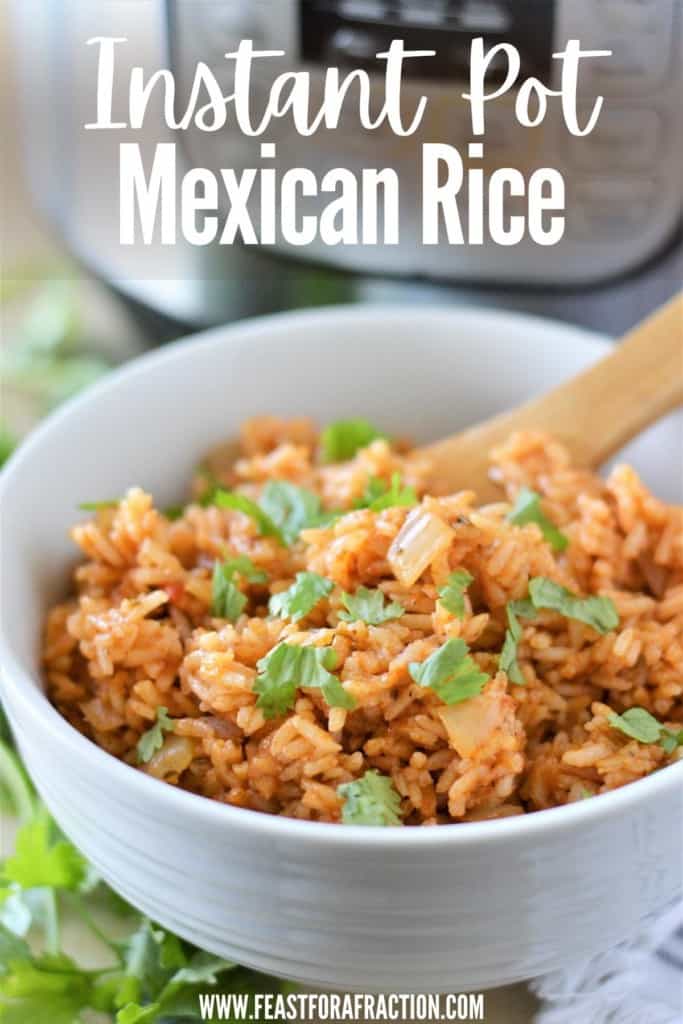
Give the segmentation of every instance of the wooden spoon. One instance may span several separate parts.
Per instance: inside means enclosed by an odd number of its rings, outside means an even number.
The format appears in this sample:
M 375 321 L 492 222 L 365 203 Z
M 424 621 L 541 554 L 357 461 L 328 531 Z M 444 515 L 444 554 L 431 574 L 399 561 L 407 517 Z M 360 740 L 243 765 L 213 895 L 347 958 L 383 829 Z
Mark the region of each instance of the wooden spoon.
M 499 500 L 502 494 L 489 477 L 489 451 L 516 431 L 535 430 L 548 432 L 566 445 L 576 465 L 593 468 L 599 466 L 645 428 L 683 403 L 683 295 L 682 291 L 675 298 L 628 334 L 612 353 L 577 376 L 537 399 L 420 450 L 434 466 L 427 488 L 433 493 L 442 494 L 464 489 L 476 491 L 480 502 Z M 680 470 L 680 452 L 671 452 L 672 459 Z

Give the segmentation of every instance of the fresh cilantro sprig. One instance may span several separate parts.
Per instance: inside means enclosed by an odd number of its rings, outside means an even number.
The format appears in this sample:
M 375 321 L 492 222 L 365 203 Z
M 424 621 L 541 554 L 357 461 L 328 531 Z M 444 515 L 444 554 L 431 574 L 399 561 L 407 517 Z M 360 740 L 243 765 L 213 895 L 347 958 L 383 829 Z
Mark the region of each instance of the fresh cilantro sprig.
M 390 602 L 385 604 L 385 595 L 378 589 L 371 590 L 361 585 L 354 594 L 342 593 L 342 601 L 347 611 L 339 612 L 339 618 L 347 622 L 361 621 L 372 626 L 377 626 L 391 620 L 399 618 L 404 614 L 405 610 L 398 602 Z
M 447 705 L 453 705 L 480 694 L 489 677 L 481 671 L 469 652 L 466 642 L 460 638 L 451 638 L 435 651 L 422 663 L 410 663 L 408 672 L 418 685 L 432 689 Z
M 439 599 L 444 608 L 457 618 L 463 618 L 465 614 L 465 605 L 464 596 L 467 589 L 474 580 L 473 576 L 465 570 L 459 570 L 450 574 L 445 585 L 439 591 Z
M 269 604 L 269 610 L 271 614 L 283 618 L 288 618 L 295 622 L 300 620 L 310 613 L 317 604 L 331 593 L 334 587 L 333 582 L 313 572 L 298 572 L 295 581 L 286 591 L 272 595 Z
M 80 1024 L 94 1013 L 115 1024 L 159 1024 L 172 1020 L 200 1020 L 199 993 L 210 991 L 248 994 L 250 1010 L 256 1009 L 252 997 L 258 992 L 280 993 L 291 990 L 291 986 L 194 948 L 134 911 L 102 884 L 91 865 L 61 833 L 37 797 L 8 740 L 0 738 L 0 790 L 6 797 L 5 811 L 19 814 L 23 822 L 17 834 L 14 853 L 0 864 L 0 1024 Z M 111 963 L 102 969 L 83 968 L 61 949 L 62 918 L 65 911 L 78 915 L 96 943 L 102 943 L 110 951 Z M 106 906 L 119 916 L 116 939 L 97 922 L 102 908 Z M 31 931 L 31 946 L 24 938 Z
M 556 553 L 560 553 L 567 549 L 569 540 L 546 515 L 542 508 L 540 495 L 524 486 L 518 494 L 513 508 L 507 517 L 508 521 L 514 525 L 521 526 L 534 523 L 538 526 L 544 538 Z
M 138 742 L 136 751 L 139 764 L 148 763 L 157 751 L 162 747 L 165 733 L 173 732 L 175 728 L 175 721 L 170 718 L 166 707 L 158 707 L 155 724 L 141 736 Z
M 580 598 L 564 587 L 544 577 L 536 577 L 530 581 L 529 588 L 530 598 L 534 608 L 538 610 L 544 609 L 556 611 L 567 618 L 583 622 L 603 635 L 619 627 L 619 616 L 613 601 L 608 597 L 595 595 L 585 598 Z
M 368 420 L 360 418 L 337 421 L 327 426 L 323 431 L 320 438 L 322 460 L 326 463 L 335 463 L 347 461 L 353 458 L 358 451 L 366 447 L 374 441 L 380 439 L 388 440 L 386 436 L 377 430 Z
M 349 825 L 382 826 L 401 826 L 401 799 L 390 778 L 382 775 L 375 770 L 367 770 L 361 779 L 340 785 L 337 790 L 344 801 L 342 809 L 342 823 Z
M 267 581 L 267 574 L 256 568 L 251 560 L 246 556 L 238 556 L 222 563 L 215 562 L 212 580 L 212 600 L 211 613 L 214 617 L 223 618 L 235 623 L 247 604 L 247 597 L 239 588 L 235 582 L 235 576 L 241 576 L 249 582 L 258 583 L 263 583 Z
M 627 710 L 622 714 L 612 714 L 608 720 L 610 726 L 620 731 L 627 736 L 644 744 L 651 744 L 658 743 L 669 755 L 679 746 L 683 746 L 683 729 L 675 732 L 667 728 L 645 709 L 638 707 L 634 707 Z
M 258 695 L 257 705 L 263 712 L 265 718 L 270 719 L 282 716 L 295 705 L 297 689 L 306 688 L 320 689 L 329 706 L 350 710 L 355 707 L 355 700 L 344 688 L 338 677 L 330 672 L 337 666 L 337 653 L 331 648 L 302 647 L 281 642 L 257 663 L 258 674 L 254 684 L 254 690 Z

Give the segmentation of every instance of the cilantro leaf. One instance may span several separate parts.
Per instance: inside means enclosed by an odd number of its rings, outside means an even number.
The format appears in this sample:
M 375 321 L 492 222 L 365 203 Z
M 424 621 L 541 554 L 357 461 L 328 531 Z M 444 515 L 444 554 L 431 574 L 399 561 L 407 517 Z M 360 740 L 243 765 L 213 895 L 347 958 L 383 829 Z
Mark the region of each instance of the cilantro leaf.
M 450 613 L 458 618 L 464 618 L 465 611 L 464 593 L 475 578 L 465 570 L 459 570 L 450 574 L 446 583 L 439 591 L 439 596 L 441 603 Z
M 405 610 L 398 602 L 391 602 L 385 605 L 385 594 L 378 589 L 371 590 L 361 585 L 354 594 L 342 593 L 342 601 L 348 611 L 339 613 L 339 618 L 347 622 L 361 621 L 372 626 L 378 626 L 385 622 L 399 618 L 404 614 Z
M 506 673 L 510 681 L 516 685 L 526 685 L 526 680 L 517 661 L 517 648 L 522 636 L 522 628 L 517 616 L 529 611 L 533 614 L 533 605 L 530 609 L 526 603 L 520 602 L 509 602 L 507 606 L 507 612 L 508 628 L 506 632 L 504 644 L 500 655 L 499 664 L 500 669 Z
M 371 478 L 368 482 L 362 499 L 355 504 L 357 508 L 367 508 L 373 512 L 380 512 L 392 507 L 404 506 L 409 507 L 416 505 L 418 500 L 414 487 L 410 486 L 403 486 L 400 474 L 396 472 L 392 474 L 390 485 L 380 478 Z
M 294 622 L 298 621 L 308 615 L 319 602 L 330 594 L 334 587 L 333 582 L 313 572 L 299 572 L 296 576 L 295 583 L 287 590 L 272 596 L 269 603 L 269 610 L 272 615 L 290 619 Z
M 262 583 L 267 581 L 267 576 L 262 570 L 258 570 L 247 556 L 242 555 L 222 563 L 215 562 L 212 583 L 212 601 L 211 614 L 215 617 L 224 618 L 234 622 L 238 619 L 247 603 L 247 598 L 234 582 L 234 576 L 240 575 L 250 582 Z
M 400 817 L 401 799 L 390 778 L 382 775 L 375 770 L 367 770 L 361 779 L 340 785 L 337 791 L 345 799 L 342 811 L 342 823 L 349 825 L 386 826 L 400 826 L 402 822 Z
M 635 739 L 644 744 L 650 744 L 659 741 L 662 729 L 661 724 L 647 710 L 637 707 L 626 710 L 622 715 L 614 714 L 609 718 L 609 724 L 631 738 Z
M 80 1013 L 92 1004 L 94 986 L 92 976 L 79 968 L 71 959 L 63 955 L 55 956 L 44 956 L 30 960 L 12 960 L 7 966 L 5 973 L 0 975 L 0 1020 L 5 1024 L 69 1024 L 73 1024 L 80 1019 Z
M 513 508 L 507 517 L 509 522 L 520 527 L 534 522 L 539 528 L 544 538 L 550 545 L 553 551 L 559 553 L 565 551 L 569 542 L 567 538 L 545 514 L 542 508 L 540 495 L 524 486 L 518 494 Z
M 247 603 L 247 598 L 232 580 L 233 573 L 226 571 L 226 565 L 215 562 L 212 580 L 212 596 L 211 615 L 218 618 L 222 618 L 234 622 L 238 619 Z
M 165 983 L 167 976 L 161 962 L 161 945 L 165 936 L 161 930 L 155 929 L 147 917 L 142 919 L 137 929 L 122 942 L 120 948 L 123 961 L 123 974 L 117 988 L 114 999 L 117 1006 L 121 1007 L 133 1003 L 149 999 L 159 991 Z
M 323 514 L 319 497 L 310 491 L 286 481 L 271 480 L 264 489 L 259 503 L 261 508 L 278 530 L 286 545 L 291 546 L 298 538 L 301 531 L 309 527 L 315 527 L 321 520 Z
M 162 747 L 164 739 L 164 733 L 174 731 L 175 723 L 168 715 L 168 709 L 160 706 L 157 710 L 157 719 L 153 726 L 140 737 L 136 748 L 138 763 L 148 763 L 157 751 Z
M 77 890 L 86 875 L 86 861 L 68 840 L 56 837 L 56 830 L 46 811 L 41 809 L 35 818 L 22 826 L 17 834 L 14 854 L 5 861 L 3 873 L 6 880 L 27 889 L 39 887 L 48 887 L 56 889 Z
M 410 663 L 408 672 L 418 685 L 432 689 L 447 704 L 452 705 L 480 694 L 489 677 L 479 669 L 476 663 L 469 655 L 469 649 L 464 640 L 451 638 L 421 663 Z
M 207 502 L 221 508 L 239 511 L 253 519 L 256 524 L 261 535 L 275 537 L 284 547 L 285 543 L 283 535 L 278 527 L 264 510 L 258 504 L 242 494 L 225 490 L 221 488 L 216 488 L 211 493 Z
M 510 602 L 508 606 L 516 616 L 523 618 L 528 618 L 533 619 L 536 615 L 536 609 L 530 597 Z
M 232 623 L 237 622 L 247 603 L 247 599 L 233 579 L 239 574 L 250 583 L 266 583 L 268 578 L 266 573 L 261 569 L 257 569 L 252 560 L 245 555 L 238 555 L 237 559 L 232 557 L 225 562 L 216 562 L 213 569 L 212 594 L 211 614 L 219 618 L 225 618 Z
M 627 709 L 622 715 L 612 714 L 607 721 L 611 727 L 644 744 L 659 743 L 668 754 L 673 753 L 677 746 L 683 745 L 683 730 L 677 733 L 673 732 L 663 725 L 645 709 L 638 707 Z
M 9 964 L 32 959 L 33 954 L 28 944 L 16 933 L 3 924 L 0 924 L 0 976 L 7 971 Z
M 167 984 L 161 996 L 161 1002 L 163 1003 L 183 986 L 200 984 L 215 985 L 219 982 L 219 976 L 227 971 L 235 971 L 239 966 L 231 961 L 226 960 L 204 951 L 197 950 L 185 965 L 181 966 L 171 978 Z
M 328 425 L 323 431 L 320 437 L 323 461 L 327 463 L 343 462 L 352 459 L 358 451 L 366 447 L 377 439 L 387 439 L 385 434 L 380 433 L 368 420 L 361 418 L 341 420 Z
M 619 626 L 619 616 L 612 600 L 608 597 L 594 596 L 581 598 L 562 586 L 544 577 L 538 577 L 530 580 L 529 589 L 532 603 L 536 609 L 547 609 L 555 611 L 568 618 L 583 622 L 603 634 L 615 629 Z
M 162 998 L 172 976 L 187 965 L 188 960 L 179 939 L 175 936 L 157 927 L 146 918 L 142 918 L 138 927 L 120 946 L 123 963 L 123 973 L 118 982 L 114 995 L 116 1007 L 124 1007 L 131 1003 L 148 1002 Z
M 678 746 L 683 746 L 683 729 L 675 732 L 663 727 L 660 743 L 667 754 L 673 753 Z
M 246 580 L 251 583 L 266 583 L 269 577 L 265 571 L 256 567 L 251 559 L 245 555 L 238 555 L 228 560 L 223 564 L 224 570 L 231 579 L 235 575 L 240 575 Z
M 116 1024 L 154 1024 L 158 1019 L 158 1015 L 161 1008 L 160 1003 L 156 1002 L 147 1005 L 143 1007 L 136 1003 L 130 1003 L 118 1010 L 116 1018 Z
M 352 709 L 356 702 L 345 690 L 338 678 L 328 671 L 336 666 L 337 660 L 336 652 L 330 648 L 302 647 L 281 642 L 257 663 L 258 674 L 253 690 L 259 695 L 257 705 L 268 719 L 282 716 L 295 705 L 297 688 L 320 688 L 329 706 Z

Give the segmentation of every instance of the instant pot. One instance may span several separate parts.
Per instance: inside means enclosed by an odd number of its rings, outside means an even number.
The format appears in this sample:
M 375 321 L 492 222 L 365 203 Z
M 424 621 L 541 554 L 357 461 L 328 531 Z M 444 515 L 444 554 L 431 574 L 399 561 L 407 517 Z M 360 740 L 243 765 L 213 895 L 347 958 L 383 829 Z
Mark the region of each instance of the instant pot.
M 14 0 L 29 175 L 36 200 L 58 226 L 76 255 L 139 308 L 155 315 L 159 334 L 228 321 L 247 315 L 327 302 L 388 301 L 501 305 L 557 316 L 618 333 L 675 291 L 683 279 L 683 101 L 683 0 L 165 0 L 111 0 L 95 5 L 88 0 Z M 436 57 L 407 63 L 403 94 L 408 105 L 424 94 L 430 101 L 419 135 L 402 139 L 386 131 L 363 133 L 352 111 L 337 128 L 304 140 L 281 120 L 267 138 L 276 145 L 276 169 L 307 165 L 321 175 L 327 168 L 393 167 L 401 179 L 401 241 L 395 246 L 327 247 L 319 241 L 303 248 L 194 247 L 187 245 L 124 248 L 118 244 L 117 147 L 128 138 L 140 142 L 139 133 L 83 131 L 95 112 L 96 52 L 85 41 L 105 34 L 119 37 L 115 102 L 125 112 L 130 68 L 142 65 L 147 75 L 166 65 L 176 73 L 179 105 L 189 94 L 196 62 L 205 61 L 229 93 L 233 64 L 224 57 L 246 37 L 258 48 L 286 50 L 285 58 L 264 64 L 252 83 L 257 99 L 282 70 L 306 68 L 319 91 L 327 65 L 378 71 L 375 55 L 398 37 L 411 49 L 435 49 Z M 521 54 L 523 76 L 532 75 L 558 89 L 559 63 L 552 56 L 578 37 L 584 49 L 611 50 L 613 55 L 582 62 L 579 103 L 589 110 L 597 94 L 606 97 L 598 127 L 588 138 L 574 138 L 567 132 L 558 107 L 538 129 L 521 129 L 513 116 L 514 94 L 488 105 L 484 170 L 511 165 L 527 173 L 539 166 L 558 167 L 567 183 L 567 231 L 560 245 L 544 249 L 526 241 L 515 247 L 422 245 L 419 237 L 420 151 L 423 142 L 446 142 L 465 153 L 472 136 L 469 106 L 461 95 L 467 88 L 471 39 L 482 35 L 488 47 L 500 41 L 514 42 Z M 260 140 L 247 139 L 229 124 L 220 133 L 176 132 L 186 164 L 210 167 L 261 167 Z M 149 148 L 172 137 L 162 122 L 159 91 L 144 125 Z

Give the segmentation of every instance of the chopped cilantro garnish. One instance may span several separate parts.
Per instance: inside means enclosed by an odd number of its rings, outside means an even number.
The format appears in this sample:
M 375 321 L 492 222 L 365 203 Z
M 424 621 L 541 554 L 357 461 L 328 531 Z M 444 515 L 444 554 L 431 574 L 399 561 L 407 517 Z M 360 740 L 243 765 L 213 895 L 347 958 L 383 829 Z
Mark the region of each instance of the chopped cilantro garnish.
M 347 622 L 362 621 L 369 625 L 376 626 L 393 619 L 400 618 L 404 613 L 405 609 L 397 602 L 391 602 L 385 605 L 385 595 L 378 589 L 373 590 L 362 586 L 353 594 L 343 593 L 342 601 L 348 611 L 340 611 L 339 618 Z
M 325 428 L 321 435 L 321 446 L 323 461 L 327 463 L 343 462 L 352 459 L 358 451 L 366 447 L 374 441 L 380 439 L 387 439 L 385 434 L 380 433 L 368 420 L 361 418 L 336 421 Z
M 545 514 L 542 508 L 540 495 L 524 486 L 518 494 L 513 508 L 507 517 L 509 522 L 518 526 L 523 526 L 534 522 L 539 528 L 543 536 L 555 552 L 565 551 L 569 542 L 567 538 Z
M 517 685 L 526 685 L 526 680 L 517 661 L 517 648 L 522 636 L 522 628 L 517 616 L 520 610 L 515 606 L 522 602 L 510 602 L 507 607 L 507 614 L 508 626 L 502 651 L 500 657 L 500 669 L 506 673 L 510 681 Z
M 257 526 L 262 536 L 271 536 L 277 539 L 280 543 L 285 544 L 282 532 L 265 511 L 256 503 L 244 495 L 235 492 L 231 492 L 218 488 L 212 492 L 210 502 L 220 508 L 239 511 L 253 519 Z
M 511 601 L 508 606 L 516 616 L 523 618 L 534 618 L 536 614 L 536 609 L 531 599 L 529 598 Z
M 245 555 L 238 555 L 227 560 L 224 564 L 224 568 L 226 572 L 232 575 L 240 575 L 249 582 L 262 584 L 268 582 L 268 576 L 265 571 L 256 567 L 251 559 Z
M 356 508 L 366 508 L 374 512 L 380 512 L 388 508 L 401 506 L 410 507 L 417 504 L 418 500 L 415 490 L 412 486 L 403 486 L 400 474 L 396 472 L 392 474 L 391 481 L 389 485 L 382 479 L 373 477 L 369 479 L 363 497 L 356 504 Z
M 257 663 L 258 674 L 253 690 L 259 695 L 257 704 L 267 719 L 282 716 L 295 705 L 297 688 L 319 688 L 328 704 L 333 707 L 340 707 L 350 710 L 355 706 L 355 700 L 346 691 L 338 678 L 329 671 L 337 666 L 337 653 L 331 648 L 302 647 L 281 642 Z
M 227 619 L 231 622 L 235 622 L 244 609 L 248 599 L 234 582 L 235 575 L 240 575 L 250 582 L 263 583 L 267 581 L 266 573 L 256 568 L 251 560 L 246 556 L 242 555 L 222 563 L 216 562 L 214 568 L 212 583 L 212 603 L 211 614 L 216 617 Z
M 241 614 L 247 602 L 247 598 L 236 585 L 233 579 L 234 573 L 229 570 L 226 565 L 215 562 L 212 580 L 212 596 L 211 615 L 218 618 L 223 618 L 235 623 Z
M 455 704 L 480 694 L 489 677 L 481 671 L 475 661 L 469 655 L 469 649 L 464 640 L 451 638 L 422 663 L 410 663 L 409 673 L 418 685 L 433 689 L 445 703 L 450 705 Z
M 295 583 L 287 590 L 272 596 L 269 603 L 269 610 L 271 614 L 297 621 L 305 617 L 322 599 L 330 594 L 334 587 L 333 582 L 313 572 L 301 572 L 296 575 Z
M 157 717 L 154 725 L 141 736 L 137 745 L 137 751 L 138 763 L 148 763 L 157 751 L 162 747 L 164 739 L 164 733 L 173 732 L 176 723 L 168 716 L 168 709 L 160 706 L 157 710 Z
M 499 662 L 500 669 L 506 673 L 510 681 L 517 685 L 526 685 L 526 680 L 517 661 L 517 648 L 522 636 L 522 628 L 518 617 L 533 618 L 536 611 L 532 602 L 528 599 L 509 602 L 506 609 L 508 624 L 504 643 Z
M 651 744 L 659 742 L 662 747 L 669 755 L 679 746 L 683 746 L 683 729 L 678 732 L 673 732 L 663 725 L 645 709 L 638 707 L 627 709 L 622 715 L 612 714 L 608 720 L 611 727 L 644 744 Z
M 619 616 L 612 599 L 602 596 L 591 596 L 587 598 L 581 598 L 562 586 L 544 577 L 538 577 L 531 580 L 529 586 L 530 597 L 535 609 L 546 609 L 555 611 L 568 618 L 583 622 L 603 634 L 617 628 L 619 624 Z
M 307 528 L 322 525 L 323 514 L 319 497 L 311 491 L 288 482 L 273 480 L 266 485 L 259 503 L 261 508 L 278 530 L 287 545 L 295 543 L 301 531 Z
M 400 815 L 401 799 L 390 778 L 381 774 L 375 770 L 367 770 L 361 779 L 338 786 L 338 792 L 344 799 L 342 811 L 342 823 L 349 825 L 382 826 L 398 826 L 402 824 Z
M 108 500 L 104 500 L 80 503 L 77 508 L 82 511 L 97 511 L 116 508 L 119 506 L 121 499 L 110 499 Z
M 473 576 L 465 570 L 459 570 L 450 574 L 446 583 L 439 591 L 440 602 L 450 613 L 458 618 L 463 618 L 465 614 L 464 594 L 466 590 L 473 581 Z

